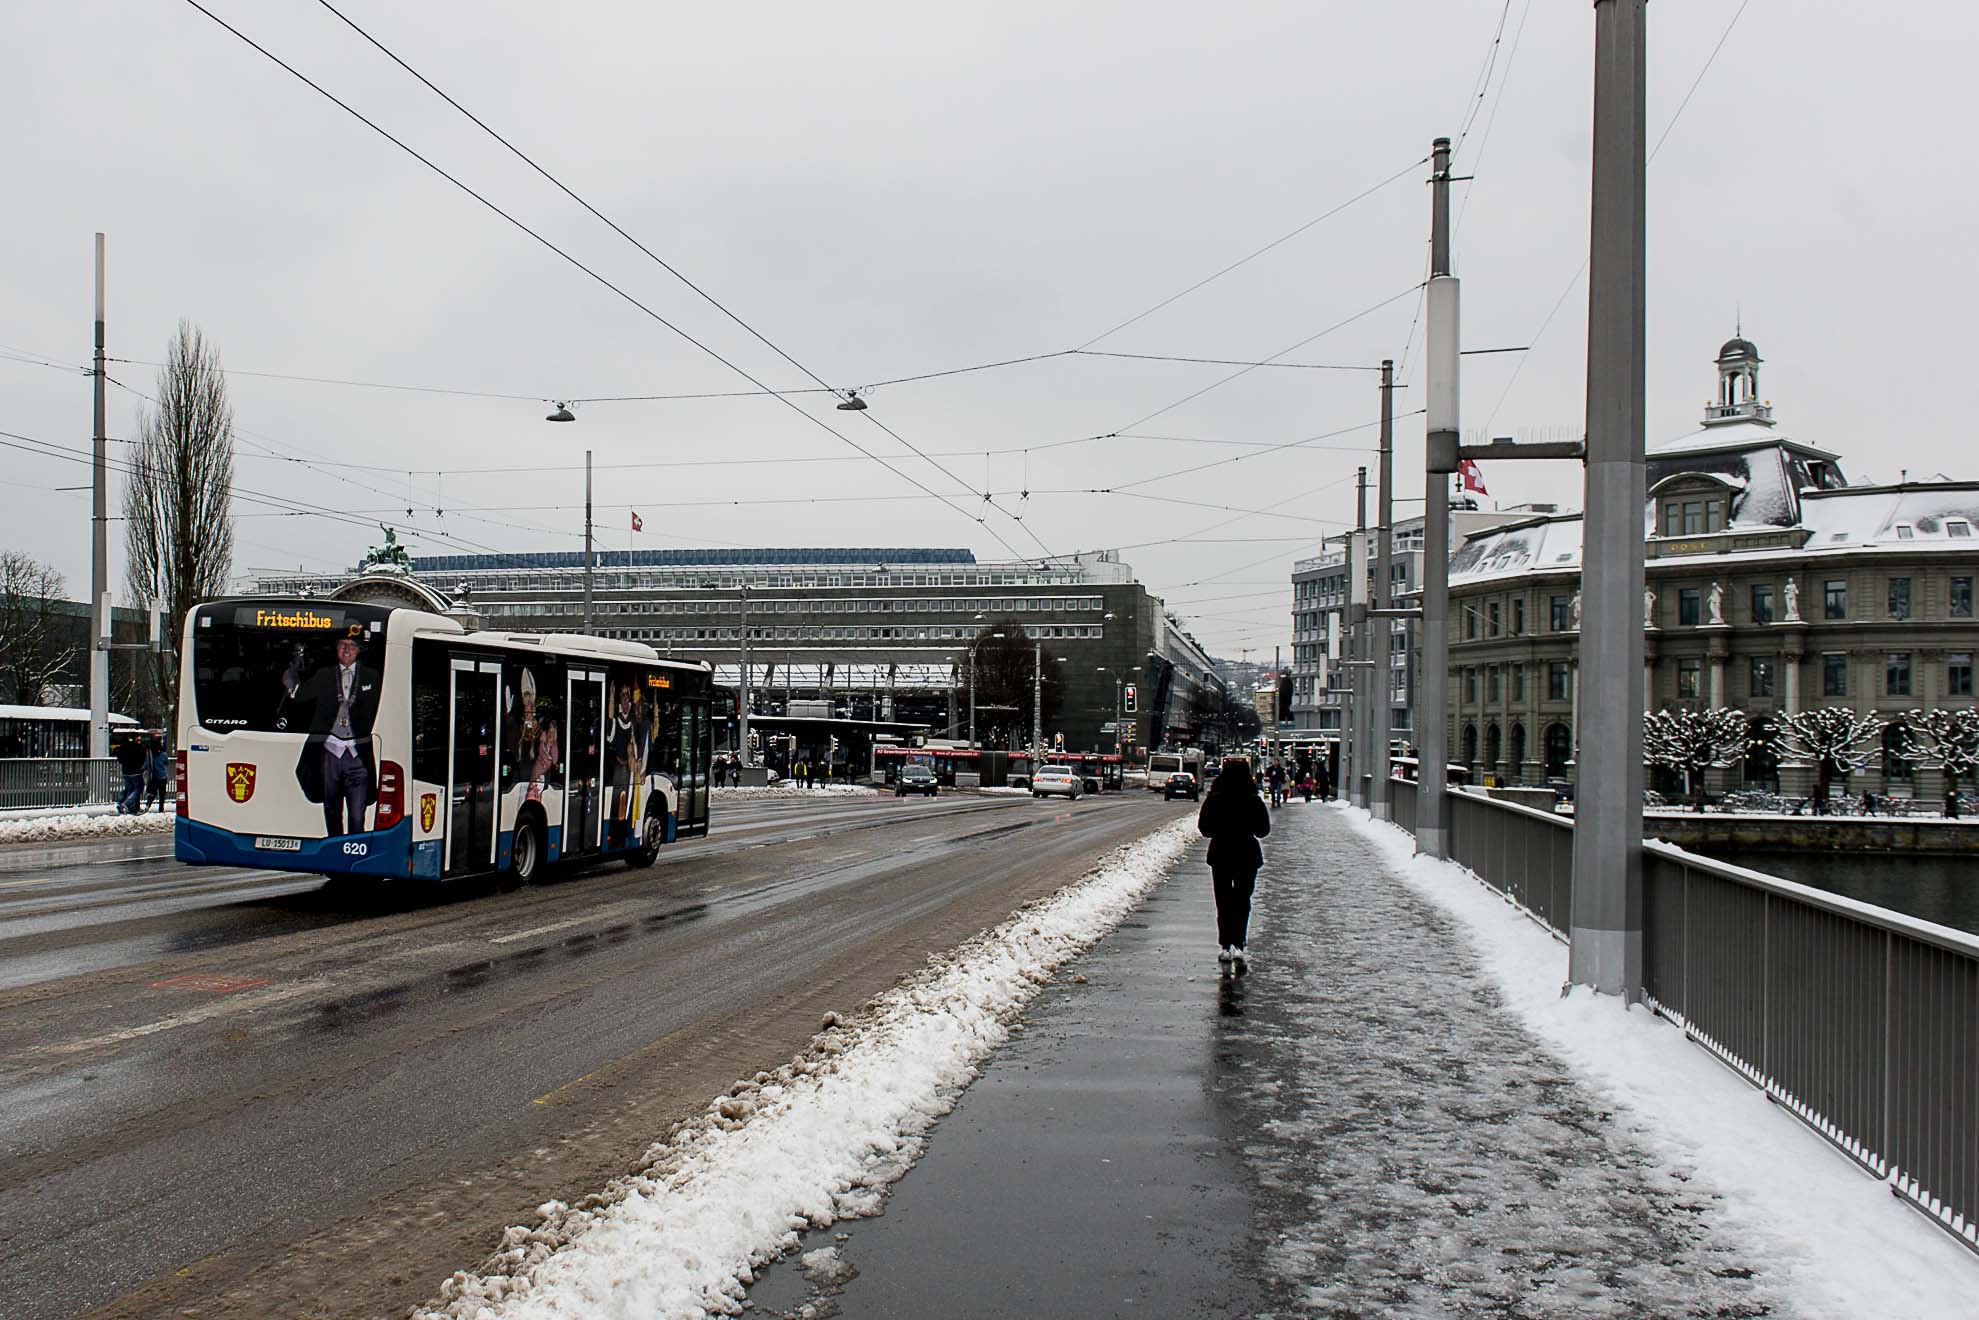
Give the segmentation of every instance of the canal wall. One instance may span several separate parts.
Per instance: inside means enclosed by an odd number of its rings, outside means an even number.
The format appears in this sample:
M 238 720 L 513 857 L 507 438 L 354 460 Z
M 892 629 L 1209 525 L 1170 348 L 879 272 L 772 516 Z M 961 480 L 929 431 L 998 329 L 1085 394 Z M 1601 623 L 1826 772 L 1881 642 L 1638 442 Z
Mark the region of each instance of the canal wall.
M 1979 819 L 1962 818 L 1846 816 L 1796 816 L 1781 814 L 1692 813 L 1645 811 L 1644 835 L 1707 854 L 1741 851 L 1785 850 L 1845 853 L 1893 853 L 1943 855 L 1979 855 Z

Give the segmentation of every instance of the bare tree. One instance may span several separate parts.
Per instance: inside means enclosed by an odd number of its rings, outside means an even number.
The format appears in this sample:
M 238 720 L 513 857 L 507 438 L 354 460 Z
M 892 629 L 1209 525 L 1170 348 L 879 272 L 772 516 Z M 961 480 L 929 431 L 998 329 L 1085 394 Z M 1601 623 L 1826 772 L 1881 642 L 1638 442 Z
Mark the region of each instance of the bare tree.
M 188 608 L 221 593 L 231 569 L 234 531 L 230 508 L 234 450 L 233 415 L 218 354 L 193 324 L 182 320 L 157 379 L 157 408 L 141 414 L 124 495 L 128 587 L 137 604 L 164 606 L 167 638 L 176 643 Z M 169 719 L 175 720 L 177 700 L 169 650 L 155 658 L 155 681 Z
M 65 632 L 65 580 L 59 572 L 23 551 L 0 550 L 0 693 L 10 702 L 29 705 L 41 704 L 46 689 L 67 672 L 83 650 Z
M 1643 741 L 1645 761 L 1683 773 L 1697 812 L 1704 811 L 1706 776 L 1708 769 L 1729 767 L 1743 761 L 1748 753 L 1760 745 L 1752 737 L 1748 719 L 1743 712 L 1724 708 L 1700 710 L 1668 709 L 1644 714 Z
M 976 686 L 978 707 L 1009 707 L 979 721 L 986 726 L 1014 732 L 1019 745 L 1028 744 L 1032 726 L 1034 643 L 1020 623 L 1012 620 L 987 624 L 979 635 L 976 651 Z M 1037 725 L 1049 735 L 1060 702 L 1061 690 L 1059 667 L 1049 647 L 1042 650 L 1041 715 Z
M 1815 814 L 1826 814 L 1830 787 L 1836 774 L 1847 775 L 1864 767 L 1885 723 L 1874 715 L 1837 707 L 1825 707 L 1780 717 L 1777 738 L 1780 750 L 1792 758 L 1810 761 L 1816 769 Z
M 1946 776 L 1945 816 L 1958 816 L 1958 792 L 1961 779 L 1979 769 L 1979 709 L 1962 708 L 1954 710 L 1912 710 L 1905 717 L 1902 736 L 1902 754 L 1911 760 L 1940 768 Z

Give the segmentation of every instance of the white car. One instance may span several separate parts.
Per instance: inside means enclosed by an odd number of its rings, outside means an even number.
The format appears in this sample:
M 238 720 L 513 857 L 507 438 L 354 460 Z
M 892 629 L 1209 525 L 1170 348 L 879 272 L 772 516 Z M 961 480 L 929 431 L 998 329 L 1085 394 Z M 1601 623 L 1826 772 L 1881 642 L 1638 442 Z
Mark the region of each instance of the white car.
M 1084 790 L 1081 777 L 1072 771 L 1061 767 L 1045 767 L 1038 770 L 1032 780 L 1031 787 L 1032 797 L 1039 798 L 1049 795 L 1060 795 L 1072 800 L 1078 799 Z

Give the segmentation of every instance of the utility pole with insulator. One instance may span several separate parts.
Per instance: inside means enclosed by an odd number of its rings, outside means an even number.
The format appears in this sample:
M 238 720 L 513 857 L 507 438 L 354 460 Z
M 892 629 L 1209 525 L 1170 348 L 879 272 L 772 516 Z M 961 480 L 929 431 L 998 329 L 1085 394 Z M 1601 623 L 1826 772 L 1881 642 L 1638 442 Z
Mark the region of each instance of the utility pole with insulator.
M 105 235 L 99 231 L 94 238 L 93 404 L 90 646 L 88 667 L 90 715 L 90 757 L 101 760 L 109 755 L 111 609 L 108 580 L 107 435 L 105 331 Z
M 594 635 L 594 579 L 593 518 L 592 453 L 588 448 L 585 455 L 585 492 L 583 610 L 584 630 L 587 635 Z
M 1449 482 L 1458 465 L 1460 376 L 1459 282 L 1450 271 L 1449 191 L 1451 146 L 1449 138 L 1434 139 L 1432 155 L 1431 277 L 1426 291 L 1427 315 L 1425 362 L 1427 424 L 1420 671 L 1414 723 L 1418 752 L 1417 848 L 1422 855 L 1448 857 L 1447 753 L 1448 651 Z
M 1581 682 L 1570 932 L 1569 982 L 1636 1000 L 1642 987 L 1642 905 L 1644 640 L 1645 358 L 1645 0 L 1596 0 L 1584 543 L 1582 574 L 1583 619 L 1578 639 Z
M 1394 624 L 1387 614 L 1391 601 L 1393 502 L 1393 361 L 1385 360 L 1381 363 L 1376 544 L 1374 560 L 1375 575 L 1370 615 L 1370 642 L 1373 707 L 1370 712 L 1371 746 L 1367 769 L 1370 777 L 1366 805 L 1375 820 L 1389 819 L 1390 746 L 1392 737 L 1392 688 L 1391 647 Z
M 1356 527 L 1348 554 L 1350 638 L 1349 681 L 1352 755 L 1349 788 L 1349 801 L 1364 808 L 1368 805 L 1364 780 L 1368 773 L 1371 746 L 1369 700 L 1371 689 L 1367 664 L 1369 652 L 1369 618 L 1367 513 L 1368 469 L 1363 465 L 1356 470 Z

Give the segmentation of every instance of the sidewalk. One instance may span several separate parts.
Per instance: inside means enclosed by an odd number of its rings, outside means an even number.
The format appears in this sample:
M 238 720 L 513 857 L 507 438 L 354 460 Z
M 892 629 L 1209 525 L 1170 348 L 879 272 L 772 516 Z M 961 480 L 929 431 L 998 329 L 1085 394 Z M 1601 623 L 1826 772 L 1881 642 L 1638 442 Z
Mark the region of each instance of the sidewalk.
M 1451 919 L 1400 879 L 1383 853 L 1333 806 L 1294 804 L 1277 811 L 1252 929 L 1253 974 L 1236 983 L 1218 976 L 1207 872 L 1198 843 L 1167 883 L 1029 1007 L 1024 1026 L 934 1131 L 923 1159 L 895 1186 L 882 1216 L 810 1235 L 805 1258 L 766 1269 L 749 1295 L 757 1314 L 848 1317 L 1453 1315 L 1808 1315 L 1771 1253 L 1745 1242 L 1691 1169 L 1639 1147 L 1597 1094 L 1546 1051 L 1506 1009 Z

